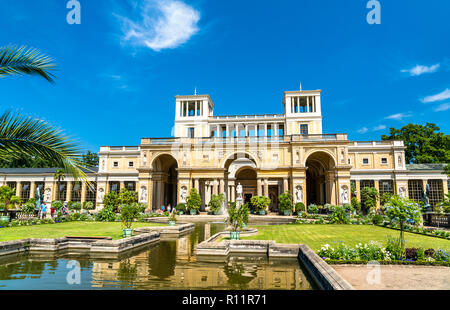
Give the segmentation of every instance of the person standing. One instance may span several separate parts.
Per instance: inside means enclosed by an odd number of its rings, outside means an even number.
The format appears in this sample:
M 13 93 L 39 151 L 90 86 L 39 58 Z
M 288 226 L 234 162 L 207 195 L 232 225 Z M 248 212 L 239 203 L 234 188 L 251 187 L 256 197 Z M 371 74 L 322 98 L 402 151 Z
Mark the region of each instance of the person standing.
M 41 206 L 41 215 L 42 217 L 40 218 L 45 219 L 46 217 L 46 215 L 47 207 L 45 203 L 44 202 Z
M 53 219 L 54 217 L 55 210 L 53 206 L 50 207 L 51 218 Z
M 170 202 L 167 206 L 167 210 L 170 214 L 171 212 L 171 206 Z

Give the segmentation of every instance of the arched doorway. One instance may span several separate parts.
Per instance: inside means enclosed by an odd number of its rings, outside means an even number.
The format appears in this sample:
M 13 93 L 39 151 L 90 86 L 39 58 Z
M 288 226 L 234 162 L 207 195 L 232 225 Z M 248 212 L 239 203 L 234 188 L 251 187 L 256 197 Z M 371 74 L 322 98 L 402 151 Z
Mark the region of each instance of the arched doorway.
M 250 205 L 251 198 L 256 195 L 257 191 L 257 180 L 256 182 L 257 175 L 256 171 L 253 169 L 248 167 L 244 167 L 237 171 L 236 176 L 236 180 L 237 184 L 241 184 L 243 188 L 243 195 L 244 203 L 249 203 Z
M 227 197 L 228 201 L 236 201 L 236 188 L 239 182 L 243 187 L 243 196 L 244 200 L 250 202 L 250 198 L 256 194 L 257 184 L 256 180 L 257 172 L 257 162 L 252 156 L 244 152 L 239 152 L 233 154 L 227 158 L 224 164 L 225 172 L 225 178 Z
M 168 154 L 159 155 L 153 162 L 152 165 L 153 170 L 152 174 L 153 186 L 152 205 L 152 209 L 155 210 L 160 209 L 162 205 L 167 206 L 169 203 L 173 208 L 177 203 L 177 191 L 178 171 L 177 173 L 178 164 L 174 157 Z
M 332 202 L 332 195 L 334 184 L 334 175 L 335 161 L 329 153 L 318 151 L 320 152 L 315 152 L 308 157 L 305 164 L 306 168 L 306 199 L 307 205 L 313 204 L 322 205 Z

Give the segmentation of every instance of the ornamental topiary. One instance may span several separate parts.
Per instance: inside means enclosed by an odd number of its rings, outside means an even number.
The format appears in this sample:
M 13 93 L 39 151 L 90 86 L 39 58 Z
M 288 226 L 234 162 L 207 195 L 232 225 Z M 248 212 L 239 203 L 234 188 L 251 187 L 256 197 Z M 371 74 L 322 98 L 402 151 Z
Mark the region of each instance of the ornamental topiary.
M 306 208 L 304 203 L 302 202 L 297 202 L 295 205 L 295 210 L 298 214 L 302 212 L 306 211 Z
M 261 210 L 266 210 L 269 205 L 271 201 L 270 198 L 269 198 L 265 196 L 253 196 L 251 199 L 251 203 L 253 206 L 256 212 L 260 211 Z
M 202 202 L 201 197 L 196 188 L 192 188 L 190 191 L 190 193 L 186 200 L 187 202 L 187 206 L 188 210 L 199 210 Z
M 289 190 L 284 193 L 280 195 L 279 195 L 278 199 L 279 201 L 279 205 L 280 211 L 284 212 L 285 211 L 292 211 L 293 209 L 293 196 L 290 192 Z

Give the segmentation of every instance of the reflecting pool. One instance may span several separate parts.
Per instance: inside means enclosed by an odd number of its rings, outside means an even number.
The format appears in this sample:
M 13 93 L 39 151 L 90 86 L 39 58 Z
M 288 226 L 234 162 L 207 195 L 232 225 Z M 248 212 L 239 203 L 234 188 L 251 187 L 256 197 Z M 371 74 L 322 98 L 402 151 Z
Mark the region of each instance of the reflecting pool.
M 52 290 L 57 289 L 124 289 L 147 290 L 196 289 L 272 289 L 309 290 L 315 288 L 303 268 L 296 259 L 269 259 L 264 256 L 250 256 L 240 255 L 198 261 L 195 254 L 195 248 L 197 244 L 214 234 L 224 229 L 224 225 L 219 223 L 196 223 L 194 231 L 180 238 L 172 240 L 162 240 L 157 244 L 140 248 L 116 257 L 94 257 L 78 253 L 60 252 L 56 254 L 24 254 L 0 258 L 0 289 Z M 77 273 L 77 266 L 81 267 Z

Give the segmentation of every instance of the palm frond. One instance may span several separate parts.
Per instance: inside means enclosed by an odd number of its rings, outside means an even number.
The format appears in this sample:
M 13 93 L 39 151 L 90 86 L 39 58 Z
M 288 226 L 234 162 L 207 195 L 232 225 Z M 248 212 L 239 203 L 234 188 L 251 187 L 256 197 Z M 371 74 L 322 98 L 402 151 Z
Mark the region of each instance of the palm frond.
M 0 77 L 12 75 L 38 75 L 44 78 L 51 83 L 55 82 L 53 81 L 54 75 L 50 72 L 56 69 L 56 65 L 53 59 L 43 54 L 38 50 L 33 48 L 29 48 L 25 46 L 9 46 L 0 48 Z
M 66 174 L 71 175 L 76 179 L 81 179 L 89 184 L 84 170 L 90 171 L 90 169 L 86 168 L 81 161 L 81 150 L 77 143 L 64 135 L 61 130 L 50 125 L 47 122 L 7 111 L 0 116 L 0 160 L 10 161 L 15 158 L 19 158 L 23 156 L 31 156 L 40 157 L 51 162 L 54 166 L 62 168 Z

